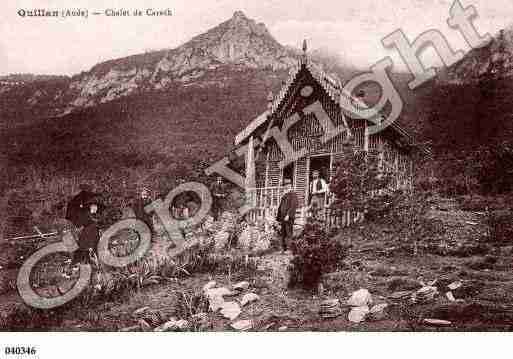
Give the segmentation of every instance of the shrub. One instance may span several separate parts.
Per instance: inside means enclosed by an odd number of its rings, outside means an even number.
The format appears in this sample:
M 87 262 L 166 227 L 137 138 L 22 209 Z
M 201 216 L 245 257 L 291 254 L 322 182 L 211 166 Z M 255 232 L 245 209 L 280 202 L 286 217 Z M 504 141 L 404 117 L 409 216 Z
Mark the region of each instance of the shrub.
M 513 212 L 510 210 L 501 210 L 497 211 L 491 211 L 487 212 L 487 224 L 489 227 L 489 234 L 488 238 L 490 242 L 495 242 L 499 244 L 504 244 L 513 240 Z
M 345 210 L 349 209 L 365 213 L 373 212 L 372 215 L 381 215 L 382 212 L 387 210 L 388 204 L 388 195 L 382 195 L 379 193 L 386 193 L 393 182 L 394 178 L 392 171 L 385 166 L 380 166 L 379 154 L 375 152 L 361 152 L 357 151 L 353 143 L 349 142 L 344 146 L 343 153 L 343 160 L 337 166 L 336 173 L 330 184 L 330 191 L 334 194 L 336 199 L 332 206 L 336 210 Z
M 492 206 L 494 202 L 491 198 L 480 195 L 466 195 L 459 198 L 460 204 L 460 208 L 465 211 L 484 211 Z
M 322 275 L 336 270 L 342 265 L 342 261 L 347 255 L 347 247 L 339 241 L 329 236 L 319 224 L 309 220 L 306 224 L 303 233 L 293 242 L 291 247 L 294 257 L 291 262 L 291 277 L 289 285 L 292 286 L 301 285 L 306 288 L 311 289 L 315 288 L 320 281 Z
M 438 235 L 443 234 L 444 228 L 441 221 L 429 218 L 427 214 L 430 208 L 429 192 L 411 190 L 411 191 L 400 192 L 395 199 L 392 210 L 389 217 L 395 229 L 395 233 L 402 237 L 402 240 L 412 247 L 412 255 L 418 255 L 419 241 L 428 241 Z

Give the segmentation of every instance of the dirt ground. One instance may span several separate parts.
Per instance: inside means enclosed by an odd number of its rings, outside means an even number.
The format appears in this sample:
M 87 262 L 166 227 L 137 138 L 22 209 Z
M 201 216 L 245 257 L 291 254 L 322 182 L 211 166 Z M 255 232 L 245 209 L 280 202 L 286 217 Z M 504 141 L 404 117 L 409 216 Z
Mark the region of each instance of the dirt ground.
M 386 237 L 370 242 L 355 237 L 344 269 L 324 276 L 321 290 L 316 292 L 288 288 L 288 266 L 292 257 L 290 253 L 273 252 L 262 256 L 258 259 L 258 271 L 252 275 L 245 274 L 219 275 L 201 274 L 145 288 L 125 299 L 65 313 L 57 323 L 41 329 L 56 331 L 96 331 L 141 330 L 133 313 L 142 307 L 148 307 L 164 318 L 177 317 L 178 293 L 199 293 L 207 282 L 215 280 L 218 286 L 229 287 L 238 281 L 247 280 L 250 284 L 249 288 L 231 299 L 239 301 L 244 293 L 254 292 L 259 296 L 258 300 L 243 307 L 238 320 L 251 320 L 253 331 L 510 331 L 513 326 L 513 250 L 511 246 L 492 248 L 485 253 L 476 253 L 453 250 L 478 246 L 486 229 L 483 223 L 483 214 L 452 209 L 431 210 L 431 216 L 442 221 L 447 232 L 437 245 L 441 248 L 448 248 L 452 251 L 437 254 L 423 248 L 416 257 L 406 253 Z M 345 304 L 351 293 L 361 288 L 367 289 L 372 295 L 374 304 L 384 303 L 388 304 L 380 317 L 354 323 L 348 320 L 348 313 L 351 308 Z M 413 292 L 430 282 L 437 287 L 439 294 L 429 303 L 419 304 L 407 299 L 400 301 L 392 298 L 394 293 L 401 291 Z M 219 313 L 208 312 L 206 324 L 199 330 L 214 331 L 234 330 L 229 325 L 234 322 L 226 319 Z M 322 301 L 327 299 L 339 299 L 342 304 L 340 314 L 337 318 L 323 319 L 318 312 Z M 0 297 L 0 310 L 5 311 L 21 302 L 15 292 L 10 292 Z M 429 324 L 423 321 L 428 318 L 450 321 L 442 326 Z M 461 281 L 461 287 L 451 291 L 447 285 Z M 450 290 L 453 295 L 452 301 L 447 295 Z

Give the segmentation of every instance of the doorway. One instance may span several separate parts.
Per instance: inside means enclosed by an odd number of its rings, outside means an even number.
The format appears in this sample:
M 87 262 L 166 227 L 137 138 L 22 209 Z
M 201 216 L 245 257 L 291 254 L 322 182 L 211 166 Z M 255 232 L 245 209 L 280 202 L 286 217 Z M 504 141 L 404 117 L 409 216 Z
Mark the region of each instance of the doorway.
M 313 171 L 319 171 L 320 178 L 323 178 L 328 183 L 330 179 L 331 169 L 331 154 L 326 154 L 324 155 L 318 155 L 310 157 L 309 174 L 309 180 L 311 180 Z

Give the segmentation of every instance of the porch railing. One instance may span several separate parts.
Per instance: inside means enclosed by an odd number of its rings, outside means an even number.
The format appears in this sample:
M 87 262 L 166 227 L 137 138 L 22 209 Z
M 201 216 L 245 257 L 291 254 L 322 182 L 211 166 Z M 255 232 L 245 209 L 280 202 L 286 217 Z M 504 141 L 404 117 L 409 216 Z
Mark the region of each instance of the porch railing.
M 285 191 L 284 187 L 277 186 L 275 187 L 270 187 L 250 188 L 246 193 L 246 202 L 254 208 L 248 214 L 248 218 L 253 221 L 270 217 L 275 219 L 281 198 Z M 349 210 L 335 210 L 327 206 L 313 213 L 307 205 L 298 209 L 296 216 L 296 225 L 304 225 L 307 216 L 315 216 L 321 220 L 327 228 L 342 227 L 350 226 L 355 223 L 360 223 L 363 219 L 363 214 Z M 325 203 L 329 203 L 329 196 L 327 196 Z

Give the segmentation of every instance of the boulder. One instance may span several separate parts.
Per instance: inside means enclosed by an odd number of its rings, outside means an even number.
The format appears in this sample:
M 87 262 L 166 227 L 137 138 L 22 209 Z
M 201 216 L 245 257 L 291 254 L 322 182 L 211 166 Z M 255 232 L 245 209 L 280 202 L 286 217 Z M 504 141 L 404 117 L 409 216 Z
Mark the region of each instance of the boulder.
M 444 320 L 436 319 L 431 319 L 427 318 L 429 319 L 424 319 L 423 322 L 429 325 L 436 326 L 449 326 L 453 323 L 452 322 Z
M 244 306 L 255 301 L 259 300 L 260 298 L 257 294 L 253 293 L 249 293 L 245 295 L 244 295 L 241 301 L 241 306 Z
M 414 293 L 412 297 L 415 303 L 423 304 L 428 303 L 433 301 L 435 297 L 438 293 L 437 287 L 429 286 L 425 286 L 420 289 Z
M 171 319 L 171 320 L 161 325 L 153 330 L 156 332 L 180 331 L 185 330 L 190 328 L 190 324 L 187 320 L 181 319 L 183 320 L 177 320 Z
M 368 290 L 366 289 L 360 289 L 352 293 L 351 297 L 347 300 L 347 305 L 355 307 L 359 307 L 371 305 L 373 301 L 372 296 Z
M 238 283 L 234 285 L 233 284 L 233 289 L 238 291 L 242 291 L 248 289 L 250 285 L 249 282 L 245 281 L 243 281 Z
M 222 305 L 221 310 L 221 314 L 226 318 L 230 320 L 236 319 L 241 313 L 240 305 L 235 302 L 226 302 Z
M 216 286 L 217 284 L 217 282 L 215 281 L 212 281 L 208 282 L 208 283 L 204 285 L 202 289 L 204 293 L 205 293 Z
M 230 325 L 232 328 L 239 331 L 246 331 L 252 329 L 253 325 L 252 321 L 250 320 L 240 320 Z
M 377 304 L 373 306 L 370 310 L 369 315 L 370 319 L 375 321 L 384 319 L 386 315 L 385 310 L 388 306 L 388 304 L 384 303 L 380 303 L 382 304 Z
M 365 320 L 365 318 L 369 312 L 369 307 L 367 305 L 363 306 L 353 307 L 351 311 L 349 312 L 348 316 L 348 320 L 355 323 L 359 323 Z
M 209 309 L 214 312 L 222 308 L 225 303 L 223 296 L 231 295 L 234 293 L 228 289 L 224 287 L 220 287 L 222 288 L 209 288 L 204 291 L 205 294 L 208 299 L 209 303 Z

